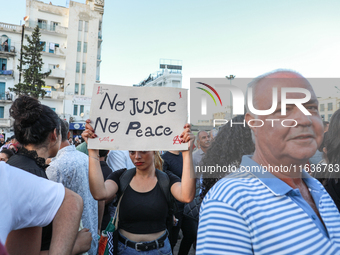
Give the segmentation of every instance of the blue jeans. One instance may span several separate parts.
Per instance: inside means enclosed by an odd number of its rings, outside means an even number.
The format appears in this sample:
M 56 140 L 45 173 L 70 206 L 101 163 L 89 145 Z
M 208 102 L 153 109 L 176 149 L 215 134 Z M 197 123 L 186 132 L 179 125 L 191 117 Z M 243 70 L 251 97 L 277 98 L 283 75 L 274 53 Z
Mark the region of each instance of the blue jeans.
M 125 245 L 125 244 L 119 241 L 118 244 L 118 255 L 142 255 L 140 254 L 149 255 L 172 255 L 172 252 L 170 243 L 168 238 L 166 238 L 164 242 L 164 246 L 162 248 L 150 250 L 148 251 L 137 251 L 134 249 Z M 122 235 L 121 236 L 126 240 L 132 241 Z M 146 243 L 151 243 L 149 242 L 143 242 Z

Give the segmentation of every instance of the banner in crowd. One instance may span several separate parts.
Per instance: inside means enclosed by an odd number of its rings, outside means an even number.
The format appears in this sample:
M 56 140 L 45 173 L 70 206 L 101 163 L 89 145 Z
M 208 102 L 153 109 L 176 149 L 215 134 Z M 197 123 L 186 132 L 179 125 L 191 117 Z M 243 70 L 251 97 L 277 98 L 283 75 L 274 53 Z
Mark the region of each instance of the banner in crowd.
M 92 149 L 131 150 L 145 151 L 156 150 L 184 150 L 188 148 L 188 144 L 182 144 L 180 136 L 187 121 L 187 90 L 178 88 L 156 87 L 132 87 L 113 85 L 99 84 L 95 84 L 92 98 L 90 115 L 91 123 L 98 137 L 94 139 L 90 139 L 88 147 Z

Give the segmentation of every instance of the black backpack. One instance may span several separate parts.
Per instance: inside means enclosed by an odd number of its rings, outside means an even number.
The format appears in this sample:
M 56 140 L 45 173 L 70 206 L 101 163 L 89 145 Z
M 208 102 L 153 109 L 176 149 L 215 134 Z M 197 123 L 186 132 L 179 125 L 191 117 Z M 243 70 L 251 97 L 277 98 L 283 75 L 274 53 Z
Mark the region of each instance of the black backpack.
M 170 180 L 168 174 L 157 169 L 156 170 L 156 176 L 161 189 L 167 200 L 168 208 L 168 213 L 166 221 L 166 225 L 170 236 L 172 231 L 173 223 L 173 216 L 177 210 L 177 204 L 175 199 L 171 193 L 170 188 Z M 135 176 L 136 172 L 136 168 L 131 168 L 133 169 L 126 170 L 122 173 L 119 179 L 120 184 L 118 193 L 117 200 L 118 201 L 120 197 L 125 191 L 134 176 Z

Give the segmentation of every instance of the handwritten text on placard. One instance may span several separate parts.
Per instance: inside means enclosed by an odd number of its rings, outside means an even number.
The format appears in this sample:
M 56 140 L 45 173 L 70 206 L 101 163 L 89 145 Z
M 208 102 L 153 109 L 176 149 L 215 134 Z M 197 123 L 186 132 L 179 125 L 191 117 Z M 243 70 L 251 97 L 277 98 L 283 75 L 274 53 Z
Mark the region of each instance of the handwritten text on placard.
M 187 148 L 187 145 L 181 143 L 179 137 L 183 131 L 183 127 L 187 120 L 187 90 L 175 88 L 153 87 L 130 87 L 111 85 L 95 84 L 91 107 L 90 119 L 98 137 L 97 139 L 92 139 L 89 143 L 89 148 L 113 149 L 126 150 L 182 150 Z

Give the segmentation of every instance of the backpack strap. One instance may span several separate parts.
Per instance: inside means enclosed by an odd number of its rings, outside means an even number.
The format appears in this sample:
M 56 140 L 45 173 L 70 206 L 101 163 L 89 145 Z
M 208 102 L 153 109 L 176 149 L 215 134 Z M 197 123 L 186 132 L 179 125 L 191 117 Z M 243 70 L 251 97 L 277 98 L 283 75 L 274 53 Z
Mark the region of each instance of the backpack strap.
M 166 227 L 169 234 L 169 236 L 171 236 L 173 232 L 173 228 L 174 222 L 173 220 L 176 209 L 175 209 L 177 205 L 175 200 L 171 193 L 170 188 L 170 179 L 167 173 L 156 169 L 156 175 L 160 186 L 162 191 L 165 196 L 167 201 L 168 209 L 166 221 Z
M 156 169 L 156 175 L 157 179 L 162 191 L 166 198 L 168 205 L 171 205 L 170 181 L 169 177 L 166 173 Z M 125 191 L 134 176 L 135 176 L 136 172 L 136 168 L 131 168 L 133 169 L 126 170 L 122 173 L 119 179 L 119 195 L 121 196 Z
M 166 173 L 161 171 L 157 169 L 156 170 L 156 176 L 158 180 L 158 182 L 167 200 L 168 205 L 170 206 L 171 204 L 171 200 L 170 185 L 170 181 L 169 177 Z
M 124 194 L 125 191 L 132 179 L 136 173 L 136 168 L 131 168 L 133 169 L 126 170 L 122 173 L 119 179 L 119 193 L 120 195 Z

